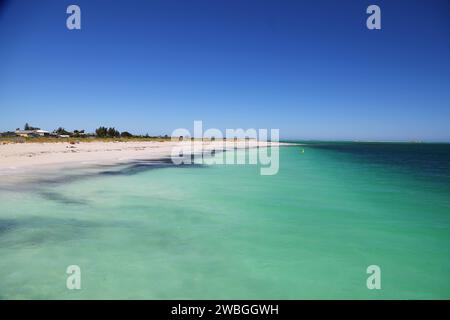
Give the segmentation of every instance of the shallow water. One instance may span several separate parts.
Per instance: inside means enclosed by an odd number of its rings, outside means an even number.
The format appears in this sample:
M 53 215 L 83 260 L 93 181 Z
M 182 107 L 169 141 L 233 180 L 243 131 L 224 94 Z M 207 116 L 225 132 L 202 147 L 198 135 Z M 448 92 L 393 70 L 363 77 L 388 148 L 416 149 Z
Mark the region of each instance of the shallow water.
M 103 170 L 103 173 L 75 174 L 76 178 L 67 178 L 67 174 L 31 185 L 26 188 L 0 189 L 0 299 L 35 298 L 39 299 L 124 298 L 147 299 L 273 299 L 329 298 L 386 299 L 450 298 L 450 145 L 400 144 L 320 143 L 307 146 L 280 148 L 280 172 L 274 176 L 260 176 L 258 167 L 253 165 L 171 166 L 167 164 L 138 163 L 132 166 Z M 82 290 L 66 289 L 66 268 L 70 265 L 79 265 L 82 273 Z M 366 268 L 373 264 L 381 266 L 382 290 L 368 290 Z

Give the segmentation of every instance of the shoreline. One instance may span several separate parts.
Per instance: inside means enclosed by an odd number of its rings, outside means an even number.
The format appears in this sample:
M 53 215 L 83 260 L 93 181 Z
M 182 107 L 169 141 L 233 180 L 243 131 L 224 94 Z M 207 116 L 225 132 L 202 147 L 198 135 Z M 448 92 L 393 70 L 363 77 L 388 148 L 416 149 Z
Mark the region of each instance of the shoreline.
M 189 145 L 194 146 L 193 150 L 201 149 L 204 153 L 212 150 L 223 151 L 233 149 L 248 149 L 262 147 L 276 147 L 294 145 L 299 145 L 292 143 L 270 142 L 251 140 L 234 142 L 228 141 L 137 141 L 119 142 L 85 142 L 71 143 L 67 142 L 53 143 L 17 143 L 0 145 L 0 176 L 35 174 L 41 172 L 60 170 L 82 169 L 97 166 L 121 165 L 140 160 L 157 160 L 170 158 L 173 148 L 178 148 Z

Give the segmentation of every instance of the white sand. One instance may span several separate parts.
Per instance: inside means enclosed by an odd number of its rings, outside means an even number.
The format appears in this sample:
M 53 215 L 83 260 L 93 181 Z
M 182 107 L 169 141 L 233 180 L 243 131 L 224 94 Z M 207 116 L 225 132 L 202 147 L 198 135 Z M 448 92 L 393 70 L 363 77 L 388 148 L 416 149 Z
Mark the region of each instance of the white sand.
M 26 171 L 35 172 L 41 169 L 58 168 L 78 168 L 83 166 L 96 165 L 122 164 L 132 160 L 147 159 L 158 159 L 170 157 L 172 152 L 173 148 L 191 144 L 191 140 L 182 142 L 174 141 L 156 142 L 158 141 L 144 142 L 137 142 L 82 142 L 72 145 L 66 142 L 56 143 L 20 143 L 0 145 L 0 175 L 10 175 L 16 172 L 22 172 Z M 253 148 L 258 146 L 263 147 L 268 145 L 273 146 L 283 145 L 283 143 L 269 142 L 260 142 L 253 140 L 248 141 L 226 142 L 220 141 L 210 142 L 205 142 L 195 141 L 196 147 L 201 147 L 202 143 L 204 151 L 215 149 L 220 150 L 224 147 L 228 149 L 236 147 L 239 148 Z

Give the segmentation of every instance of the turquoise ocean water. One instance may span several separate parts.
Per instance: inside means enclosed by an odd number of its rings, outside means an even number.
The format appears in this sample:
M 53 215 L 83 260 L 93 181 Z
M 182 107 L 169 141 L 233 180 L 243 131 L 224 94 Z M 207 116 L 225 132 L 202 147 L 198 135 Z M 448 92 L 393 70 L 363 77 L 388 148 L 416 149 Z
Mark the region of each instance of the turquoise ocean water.
M 74 178 L 63 172 L 59 179 L 47 179 L 28 187 L 0 189 L 0 299 L 92 299 L 120 298 L 151 299 L 350 299 L 450 299 L 450 144 L 315 143 L 307 146 L 280 147 L 280 169 L 276 176 L 260 176 L 258 167 L 253 165 L 222 165 L 173 167 L 169 165 L 137 165 Z M 67 290 L 66 285 L 66 267 L 77 264 L 81 269 L 81 290 Z M 377 264 L 381 269 L 381 290 L 368 290 L 366 267 Z

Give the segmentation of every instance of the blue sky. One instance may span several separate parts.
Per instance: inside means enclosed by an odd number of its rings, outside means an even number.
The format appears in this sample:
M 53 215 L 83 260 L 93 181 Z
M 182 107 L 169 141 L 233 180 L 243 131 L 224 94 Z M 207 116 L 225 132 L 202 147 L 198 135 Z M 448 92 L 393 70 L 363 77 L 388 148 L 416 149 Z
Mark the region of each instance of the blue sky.
M 203 120 L 205 128 L 279 128 L 282 138 L 315 139 L 344 139 L 450 141 L 450 2 L 446 0 L 422 1 L 316 1 L 249 0 L 162 1 L 50 0 L 31 1 L 2 1 L 0 16 L 0 131 L 13 130 L 27 122 L 51 131 L 60 125 L 68 129 L 93 129 L 101 124 L 136 133 L 167 134 L 180 127 L 193 128 L 193 120 Z M 366 7 L 371 4 L 380 5 L 382 17 L 382 30 L 371 31 L 366 28 Z M 82 14 L 82 29 L 71 31 L 66 28 L 66 7 L 71 4 L 80 5 Z

